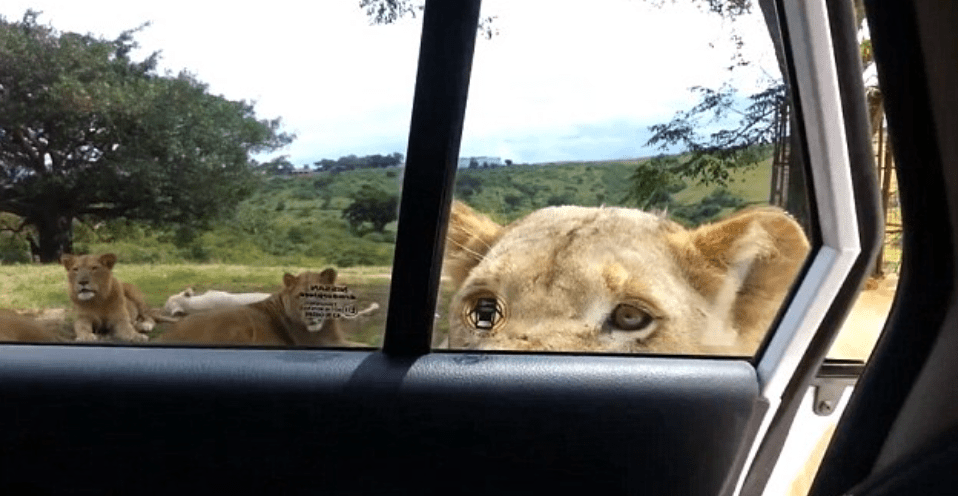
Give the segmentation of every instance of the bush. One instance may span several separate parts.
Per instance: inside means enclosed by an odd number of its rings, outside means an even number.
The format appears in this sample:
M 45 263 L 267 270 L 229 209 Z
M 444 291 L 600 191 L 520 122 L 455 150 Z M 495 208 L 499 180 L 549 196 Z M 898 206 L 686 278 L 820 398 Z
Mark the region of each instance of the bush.
M 574 199 L 573 195 L 568 192 L 562 192 L 564 193 L 555 194 L 548 197 L 546 203 L 550 206 L 556 206 L 574 204 Z
M 481 192 L 482 190 L 482 180 L 474 175 L 463 172 L 457 177 L 455 184 L 455 195 L 461 198 L 467 198 Z
M 31 255 L 26 241 L 17 236 L 10 235 L 5 233 L 0 233 L 0 263 L 4 264 L 25 263 L 31 262 Z
M 382 233 L 386 225 L 397 219 L 398 196 L 368 185 L 363 185 L 361 189 L 355 193 L 353 202 L 342 212 L 342 216 L 349 224 L 354 233 L 358 233 L 363 224 L 370 223 L 374 231 Z
M 190 261 L 202 263 L 210 262 L 211 258 L 211 253 L 207 247 L 200 243 L 194 243 L 181 250 L 182 257 Z

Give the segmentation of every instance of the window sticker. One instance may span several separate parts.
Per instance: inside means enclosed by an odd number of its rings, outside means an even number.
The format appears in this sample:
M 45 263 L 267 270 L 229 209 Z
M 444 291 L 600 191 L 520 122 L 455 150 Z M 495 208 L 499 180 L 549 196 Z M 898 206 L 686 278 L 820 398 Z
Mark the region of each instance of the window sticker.
M 356 318 L 359 313 L 356 302 L 356 296 L 344 285 L 313 285 L 299 295 L 305 317 L 313 319 L 338 319 L 342 318 L 351 319 Z

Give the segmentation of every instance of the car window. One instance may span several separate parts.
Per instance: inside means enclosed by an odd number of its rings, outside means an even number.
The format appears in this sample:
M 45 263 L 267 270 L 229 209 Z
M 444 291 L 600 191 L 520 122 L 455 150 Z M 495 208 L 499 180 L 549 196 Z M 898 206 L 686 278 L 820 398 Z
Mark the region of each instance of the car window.
M 760 10 L 720 14 L 688 4 L 605 1 L 587 3 L 484 2 L 485 11 L 494 15 L 495 34 L 477 44 L 447 240 L 443 291 L 434 343 L 439 348 L 689 354 L 750 355 L 757 350 L 813 245 L 815 234 L 806 192 L 805 163 L 775 45 Z
M 279 2 L 264 8 L 224 9 L 219 3 L 178 1 L 156 4 L 96 2 L 85 4 L 4 1 L 0 31 L 0 153 L 0 303 L 7 341 L 57 340 L 120 343 L 164 342 L 190 345 L 379 346 L 384 328 L 421 24 L 413 17 L 382 27 L 358 4 Z M 108 289 L 97 278 L 110 271 L 120 282 L 136 287 L 122 290 L 124 304 L 106 303 Z M 125 309 L 123 318 L 104 317 L 104 308 Z M 291 301 L 269 299 L 282 292 Z M 78 255 L 60 263 L 63 253 Z
M 870 49 L 862 49 L 863 80 L 872 136 L 872 143 L 880 195 L 880 205 L 885 223 L 883 242 L 869 278 L 850 311 L 849 316 L 828 353 L 829 358 L 867 360 L 878 339 L 891 308 L 891 304 L 897 290 L 902 254 L 902 219 L 898 193 L 898 183 L 894 168 L 894 157 L 884 113 L 884 100 L 877 78 L 877 73 Z M 870 47 L 867 24 L 862 22 L 858 35 L 864 40 L 861 46 Z

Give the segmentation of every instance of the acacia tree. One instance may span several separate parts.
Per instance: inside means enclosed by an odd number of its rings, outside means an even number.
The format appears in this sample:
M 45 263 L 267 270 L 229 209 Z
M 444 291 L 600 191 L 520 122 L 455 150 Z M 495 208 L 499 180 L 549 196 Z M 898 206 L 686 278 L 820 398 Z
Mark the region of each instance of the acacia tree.
M 646 144 L 664 150 L 679 150 L 682 155 L 680 159 L 674 156 L 653 162 L 662 169 L 662 174 L 697 180 L 705 184 L 715 183 L 725 186 L 733 169 L 757 165 L 767 155 L 761 145 L 771 144 L 777 137 L 780 118 L 787 102 L 786 86 L 781 78 L 766 77 L 763 89 L 744 97 L 727 81 L 717 88 L 695 87 L 689 89 L 698 96 L 698 101 L 690 109 L 677 111 L 669 121 L 650 126 L 651 136 Z M 734 28 L 735 20 L 752 12 L 752 0 L 690 0 L 704 10 L 722 17 L 732 25 L 730 36 L 736 47 L 727 70 L 731 75 L 736 69 L 752 64 L 742 54 L 743 41 Z M 768 2 L 759 2 L 766 19 L 772 39 L 777 40 L 778 30 Z M 640 170 L 633 177 L 633 189 L 640 191 L 644 188 L 641 181 L 650 175 Z M 776 54 L 783 69 L 782 48 L 776 44 Z M 665 0 L 650 0 L 653 4 L 661 6 Z
M 73 220 L 124 218 L 176 225 L 182 229 L 201 227 L 232 208 L 252 190 L 255 164 L 250 154 L 273 150 L 288 144 L 294 137 L 280 131 L 280 120 L 258 120 L 250 102 L 232 101 L 209 93 L 207 86 L 190 74 L 161 75 L 156 72 L 157 52 L 138 62 L 130 58 L 137 29 L 124 32 L 115 41 L 56 30 L 37 22 L 38 12 L 28 11 L 20 22 L 8 22 L 0 16 L 0 211 L 18 215 L 21 231 L 28 227 L 31 246 L 42 262 L 56 261 L 62 253 L 72 252 Z

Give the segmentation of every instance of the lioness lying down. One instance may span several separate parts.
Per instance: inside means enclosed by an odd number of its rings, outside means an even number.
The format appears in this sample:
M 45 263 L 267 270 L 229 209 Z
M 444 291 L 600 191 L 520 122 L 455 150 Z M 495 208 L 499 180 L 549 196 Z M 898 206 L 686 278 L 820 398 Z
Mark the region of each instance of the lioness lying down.
M 333 285 L 336 281 L 337 272 L 330 268 L 319 273 L 305 272 L 297 276 L 286 273 L 283 278 L 284 288 L 264 300 L 247 305 L 192 314 L 177 322 L 171 330 L 161 335 L 157 341 L 171 343 L 255 345 L 341 346 L 354 345 L 343 338 L 336 318 L 320 318 L 310 315 L 309 293 L 315 288 Z
M 660 216 L 638 210 L 621 208 L 554 207 L 542 209 L 503 227 L 458 201 L 454 203 L 450 220 L 444 270 L 458 290 L 451 300 L 449 345 L 454 348 L 576 351 L 751 354 L 757 347 L 810 248 L 800 226 L 783 211 L 770 207 L 742 211 L 725 220 L 689 230 Z
M 169 297 L 164 306 L 164 313 L 171 316 L 179 316 L 198 312 L 224 308 L 230 308 L 257 302 L 267 298 L 271 295 L 267 293 L 232 293 L 216 290 L 209 290 L 201 294 L 196 294 L 192 287 L 188 287 L 183 291 Z
M 39 322 L 35 319 L 6 310 L 0 310 L 0 342 L 56 342 L 61 340 L 53 326 Z
M 141 292 L 133 284 L 120 282 L 113 276 L 112 270 L 117 260 L 116 254 L 109 253 L 101 255 L 62 255 L 61 262 L 68 272 L 68 292 L 77 313 L 74 329 L 77 341 L 96 341 L 99 333 L 125 341 L 144 342 L 148 340 L 147 336 L 139 332 L 150 332 L 156 324 Z

